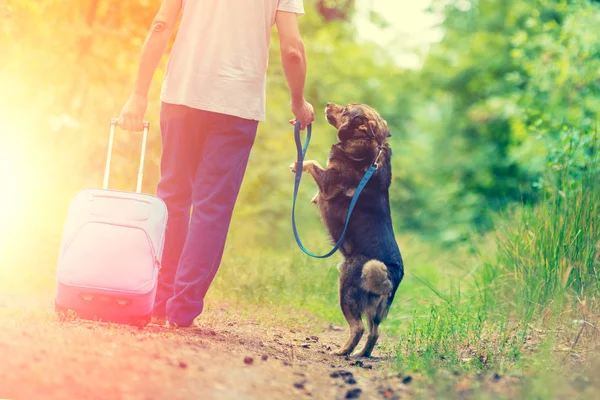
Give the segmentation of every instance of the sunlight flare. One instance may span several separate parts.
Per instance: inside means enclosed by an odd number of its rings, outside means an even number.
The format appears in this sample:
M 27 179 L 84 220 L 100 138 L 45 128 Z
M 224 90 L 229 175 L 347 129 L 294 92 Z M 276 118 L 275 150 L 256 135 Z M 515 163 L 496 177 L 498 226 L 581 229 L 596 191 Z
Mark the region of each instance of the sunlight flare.
M 2 146 L 0 149 L 0 254 L 4 253 L 9 248 L 14 244 L 14 235 L 10 234 L 18 227 L 19 220 L 25 210 L 25 204 L 23 200 L 24 190 L 24 172 L 26 165 L 15 136 L 15 132 L 20 132 L 17 128 L 17 124 L 12 123 L 8 116 L 0 115 L 3 126 L 0 136 Z

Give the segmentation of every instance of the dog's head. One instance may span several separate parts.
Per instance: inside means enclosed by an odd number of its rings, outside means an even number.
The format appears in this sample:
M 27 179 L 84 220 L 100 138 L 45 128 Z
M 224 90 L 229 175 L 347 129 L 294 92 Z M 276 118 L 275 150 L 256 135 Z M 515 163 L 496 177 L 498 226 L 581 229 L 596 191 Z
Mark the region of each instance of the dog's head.
M 342 142 L 353 139 L 375 139 L 378 143 L 382 144 L 391 136 L 386 121 L 381 117 L 377 111 L 367 105 L 351 103 L 344 107 L 333 103 L 328 103 L 325 110 L 327 121 L 338 130 L 338 139 Z

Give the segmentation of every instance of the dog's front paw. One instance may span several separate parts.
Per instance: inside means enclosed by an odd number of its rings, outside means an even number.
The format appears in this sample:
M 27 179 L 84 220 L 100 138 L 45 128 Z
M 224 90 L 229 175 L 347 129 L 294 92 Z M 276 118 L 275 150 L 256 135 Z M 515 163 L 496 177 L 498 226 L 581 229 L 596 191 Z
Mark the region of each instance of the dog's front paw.
M 293 163 L 289 166 L 290 171 L 294 173 L 296 172 L 296 169 L 297 163 L 295 162 Z

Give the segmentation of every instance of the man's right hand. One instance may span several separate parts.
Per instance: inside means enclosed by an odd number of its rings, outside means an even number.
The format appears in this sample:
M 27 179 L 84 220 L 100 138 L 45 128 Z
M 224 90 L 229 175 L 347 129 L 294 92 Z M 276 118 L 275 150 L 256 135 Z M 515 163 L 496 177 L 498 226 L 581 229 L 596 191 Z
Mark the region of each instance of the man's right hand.
M 120 115 L 118 124 L 120 128 L 129 131 L 139 131 L 143 130 L 143 120 L 146 110 L 148 102 L 147 97 L 133 93 L 129 98 L 122 110 Z
M 305 100 L 303 99 L 297 102 L 292 101 L 291 108 L 294 115 L 296 119 L 289 122 L 295 124 L 296 121 L 299 121 L 301 125 L 301 129 L 305 129 L 307 125 L 311 124 L 315 120 L 314 110 L 313 106 Z

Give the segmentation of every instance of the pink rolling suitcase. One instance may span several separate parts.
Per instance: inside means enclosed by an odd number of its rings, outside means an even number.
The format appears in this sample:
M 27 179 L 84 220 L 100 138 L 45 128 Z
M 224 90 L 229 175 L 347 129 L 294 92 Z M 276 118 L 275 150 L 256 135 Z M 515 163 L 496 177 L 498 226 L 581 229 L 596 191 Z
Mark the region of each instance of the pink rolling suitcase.
M 151 320 L 156 292 L 158 275 L 164 243 L 167 218 L 166 204 L 156 196 L 141 193 L 144 159 L 149 124 L 144 122 L 142 146 L 136 193 L 108 189 L 113 142 L 117 120 L 113 118 L 111 125 L 103 189 L 85 189 L 78 192 L 70 203 L 62 237 L 58 261 L 55 307 L 63 315 L 71 309 L 79 318 L 144 326 Z

